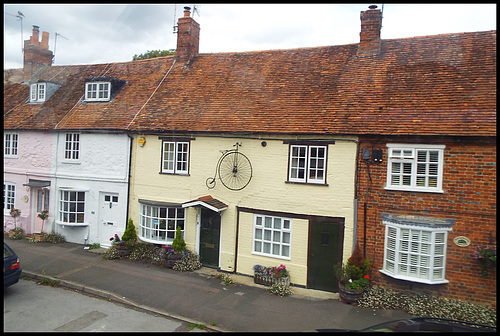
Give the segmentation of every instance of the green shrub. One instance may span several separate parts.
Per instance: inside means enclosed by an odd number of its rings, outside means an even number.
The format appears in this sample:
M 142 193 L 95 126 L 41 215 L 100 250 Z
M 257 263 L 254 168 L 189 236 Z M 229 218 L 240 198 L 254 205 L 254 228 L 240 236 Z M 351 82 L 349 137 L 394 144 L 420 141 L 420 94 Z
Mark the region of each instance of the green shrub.
M 47 233 L 49 234 L 45 234 L 43 241 L 46 242 L 57 244 L 58 243 L 62 243 L 66 242 L 65 238 L 63 235 L 56 233 Z
M 137 235 L 135 227 L 132 219 L 130 217 L 125 231 L 121 239 L 125 241 L 136 241 L 137 239 Z
M 185 251 L 186 247 L 186 244 L 183 238 L 183 234 L 180 226 L 177 226 L 176 231 L 175 237 L 171 245 L 175 253 L 179 253 Z

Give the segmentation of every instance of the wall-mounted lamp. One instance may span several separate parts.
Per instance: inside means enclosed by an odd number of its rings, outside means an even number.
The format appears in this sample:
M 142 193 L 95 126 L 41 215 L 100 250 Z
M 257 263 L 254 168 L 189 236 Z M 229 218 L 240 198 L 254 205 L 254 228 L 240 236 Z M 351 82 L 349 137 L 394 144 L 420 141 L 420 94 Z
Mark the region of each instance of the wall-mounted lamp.
M 141 137 L 138 139 L 138 143 L 140 147 L 143 147 L 145 145 L 146 141 L 147 140 L 143 137 Z

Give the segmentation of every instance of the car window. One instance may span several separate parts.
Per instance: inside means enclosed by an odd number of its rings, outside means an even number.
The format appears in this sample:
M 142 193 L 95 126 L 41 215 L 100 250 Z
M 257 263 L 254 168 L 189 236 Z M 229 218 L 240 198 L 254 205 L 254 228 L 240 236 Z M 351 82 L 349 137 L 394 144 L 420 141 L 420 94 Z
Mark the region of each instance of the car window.
M 14 256 L 14 254 L 4 243 L 4 259 L 10 257 Z

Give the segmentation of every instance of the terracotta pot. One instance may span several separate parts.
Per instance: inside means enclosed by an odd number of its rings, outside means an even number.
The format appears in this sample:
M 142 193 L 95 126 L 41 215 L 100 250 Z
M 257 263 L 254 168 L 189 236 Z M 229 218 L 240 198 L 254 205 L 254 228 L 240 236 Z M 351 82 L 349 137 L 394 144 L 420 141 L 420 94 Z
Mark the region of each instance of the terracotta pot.
M 345 281 L 341 281 L 339 282 L 338 283 L 339 290 L 339 294 L 341 301 L 342 301 L 349 304 L 357 304 L 360 299 L 361 299 L 364 292 L 364 288 L 360 289 L 347 289 L 345 286 L 346 282 Z

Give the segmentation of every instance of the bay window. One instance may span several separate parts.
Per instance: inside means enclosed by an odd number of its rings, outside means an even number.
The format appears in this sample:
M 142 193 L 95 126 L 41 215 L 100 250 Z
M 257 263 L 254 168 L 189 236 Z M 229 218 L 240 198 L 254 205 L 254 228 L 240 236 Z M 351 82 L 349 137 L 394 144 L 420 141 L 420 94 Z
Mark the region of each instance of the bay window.
M 455 220 L 433 218 L 429 217 L 396 215 L 381 213 L 386 228 L 385 235 L 384 258 L 383 268 L 381 272 L 387 275 L 398 279 L 431 284 L 439 284 L 448 282 L 445 278 L 447 234 L 450 230 Z

